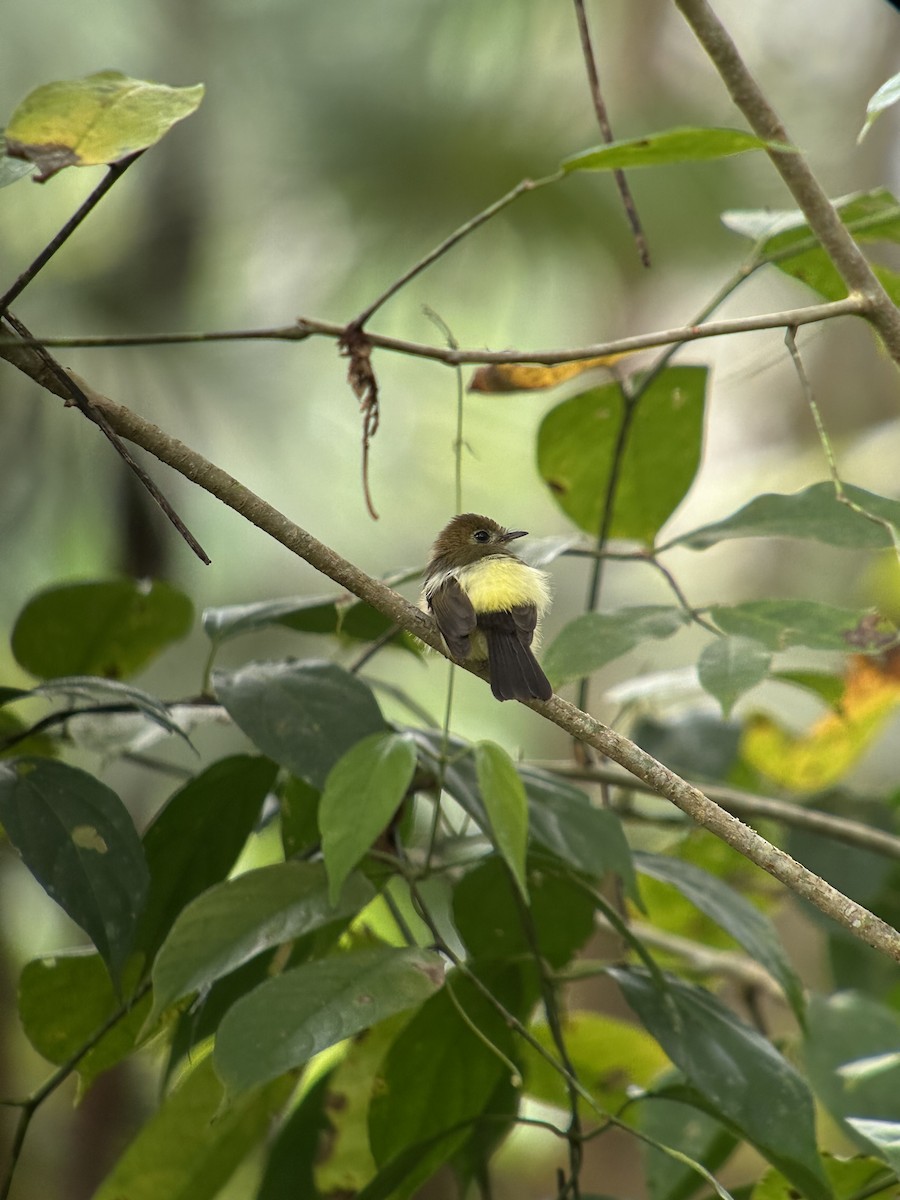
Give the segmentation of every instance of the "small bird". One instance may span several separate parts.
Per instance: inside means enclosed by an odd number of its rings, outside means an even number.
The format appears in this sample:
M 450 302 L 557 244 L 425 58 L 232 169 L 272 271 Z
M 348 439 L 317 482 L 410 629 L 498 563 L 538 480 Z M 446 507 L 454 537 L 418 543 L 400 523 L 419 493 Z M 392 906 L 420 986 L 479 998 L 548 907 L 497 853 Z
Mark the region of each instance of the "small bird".
M 457 661 L 488 662 L 492 693 L 499 700 L 549 699 L 554 691 L 531 651 L 540 618 L 551 602 L 546 574 L 524 563 L 507 547 L 510 542 L 527 534 L 524 530 L 508 530 L 486 516 L 470 513 L 455 516 L 437 536 L 423 581 L 422 607 L 433 614 L 448 650 Z

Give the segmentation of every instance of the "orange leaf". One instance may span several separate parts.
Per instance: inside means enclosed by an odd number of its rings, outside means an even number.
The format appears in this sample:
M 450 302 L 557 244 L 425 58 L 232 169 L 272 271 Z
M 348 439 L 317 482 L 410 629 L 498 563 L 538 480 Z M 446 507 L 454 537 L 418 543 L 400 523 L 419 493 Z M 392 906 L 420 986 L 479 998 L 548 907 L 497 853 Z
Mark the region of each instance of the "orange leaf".
M 598 367 L 608 367 L 623 358 L 628 357 L 628 353 L 619 353 L 582 360 L 565 362 L 554 365 L 526 364 L 490 364 L 477 369 L 468 385 L 468 391 L 494 394 L 547 389 Z

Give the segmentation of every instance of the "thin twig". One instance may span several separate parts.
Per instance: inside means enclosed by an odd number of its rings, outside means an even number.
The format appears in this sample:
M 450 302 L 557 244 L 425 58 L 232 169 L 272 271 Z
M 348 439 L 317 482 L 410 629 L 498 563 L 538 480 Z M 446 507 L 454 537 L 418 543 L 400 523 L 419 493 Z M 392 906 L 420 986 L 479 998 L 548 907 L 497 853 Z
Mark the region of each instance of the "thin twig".
M 144 487 L 192 550 L 205 565 L 210 565 L 211 560 L 163 494 L 147 473 L 133 457 L 102 412 L 93 405 L 72 374 L 64 369 L 39 342 L 34 342 L 28 353 L 39 359 L 45 371 L 51 375 L 62 390 L 50 389 L 63 396 L 67 403 L 73 403 L 83 415 L 96 424 L 118 454 Z M 7 310 L 1 318 L 17 333 L 31 340 L 32 336 L 25 326 Z
M 576 16 L 591 96 L 595 112 L 604 142 L 611 143 L 614 139 L 602 94 L 595 54 L 593 48 L 583 0 L 574 0 Z M 643 266 L 648 269 L 651 265 L 648 246 L 632 194 L 623 170 L 617 168 L 613 173 Z
M 566 173 L 560 170 L 549 176 L 536 180 L 524 179 L 503 196 L 462 225 L 397 279 L 355 318 L 344 327 L 345 331 L 361 330 L 382 305 L 414 278 L 472 232 L 492 218 L 524 194 L 566 178 Z
M 106 175 L 79 208 L 29 266 L 0 298 L 0 314 L 12 304 L 67 240 L 104 196 L 125 172 L 145 151 L 141 150 L 117 163 L 110 164 Z
M 842 299 L 799 308 L 713 322 L 698 318 L 691 324 L 590 345 L 561 348 L 492 351 L 481 348 L 453 348 L 409 341 L 366 331 L 371 346 L 409 356 L 436 361 L 447 366 L 533 363 L 551 365 L 687 343 L 703 339 L 771 329 L 783 329 L 848 316 L 868 316 L 869 302 L 859 294 Z M 121 348 L 151 345 L 182 345 L 225 341 L 264 340 L 301 341 L 318 336 L 339 340 L 346 333 L 346 326 L 313 318 L 301 318 L 289 326 L 242 330 L 62 338 L 56 337 L 0 339 L 0 356 L 16 364 L 22 349 L 39 345 L 54 348 Z

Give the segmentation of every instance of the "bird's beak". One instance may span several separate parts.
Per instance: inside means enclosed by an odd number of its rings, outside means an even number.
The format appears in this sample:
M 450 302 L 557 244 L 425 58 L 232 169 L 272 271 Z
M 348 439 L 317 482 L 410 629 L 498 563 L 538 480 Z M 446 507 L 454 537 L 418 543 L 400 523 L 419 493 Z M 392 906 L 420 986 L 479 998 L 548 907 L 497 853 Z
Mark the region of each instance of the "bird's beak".
M 506 531 L 499 540 L 503 542 L 507 542 L 527 535 L 528 531 L 520 530 L 516 530 L 512 531 Z

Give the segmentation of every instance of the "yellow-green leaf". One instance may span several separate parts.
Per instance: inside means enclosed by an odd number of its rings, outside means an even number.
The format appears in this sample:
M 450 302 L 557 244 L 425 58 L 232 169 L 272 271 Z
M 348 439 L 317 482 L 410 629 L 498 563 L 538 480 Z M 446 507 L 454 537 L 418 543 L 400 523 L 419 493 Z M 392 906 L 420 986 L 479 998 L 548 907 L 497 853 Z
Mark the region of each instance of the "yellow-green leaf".
M 33 90 L 16 108 L 6 130 L 7 154 L 37 164 L 35 179 L 41 183 L 66 166 L 85 166 L 115 163 L 158 142 L 173 125 L 195 111 L 203 97 L 205 86 L 175 87 L 134 79 L 116 71 L 103 71 L 80 79 L 52 82 Z

